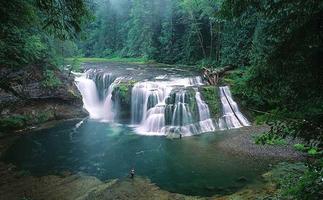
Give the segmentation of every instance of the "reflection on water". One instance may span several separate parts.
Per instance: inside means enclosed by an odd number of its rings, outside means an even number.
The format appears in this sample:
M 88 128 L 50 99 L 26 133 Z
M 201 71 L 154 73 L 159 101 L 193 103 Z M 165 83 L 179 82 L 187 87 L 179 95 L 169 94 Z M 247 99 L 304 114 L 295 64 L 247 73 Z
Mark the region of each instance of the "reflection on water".
M 68 170 L 75 172 L 81 171 L 104 180 L 116 178 L 123 178 L 127 176 L 131 168 L 135 168 L 137 175 L 147 177 L 163 189 L 173 192 L 194 195 L 211 195 L 217 193 L 223 193 L 232 192 L 256 180 L 265 170 L 268 163 L 267 161 L 255 161 L 240 155 L 233 155 L 217 147 L 217 143 L 229 135 L 227 131 L 224 135 L 220 132 L 213 134 L 208 134 L 180 139 L 172 140 L 162 137 L 147 137 L 135 134 L 132 128 L 124 125 L 102 123 L 86 120 L 82 123 L 69 121 L 60 124 L 53 128 L 42 130 L 27 134 L 16 142 L 8 151 L 5 160 L 11 162 L 35 175 L 45 175 Z M 247 181 L 237 181 L 244 176 Z

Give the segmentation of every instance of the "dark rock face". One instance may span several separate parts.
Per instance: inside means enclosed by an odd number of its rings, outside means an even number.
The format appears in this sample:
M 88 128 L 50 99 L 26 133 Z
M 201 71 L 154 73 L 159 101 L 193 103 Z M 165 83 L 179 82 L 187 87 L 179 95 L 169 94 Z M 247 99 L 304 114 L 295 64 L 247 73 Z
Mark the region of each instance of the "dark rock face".
M 17 69 L 7 68 L 0 68 L 0 114 L 1 118 L 6 120 L 0 120 L 0 127 L 4 128 L 6 122 L 15 121 L 18 115 L 19 117 L 21 127 L 31 125 L 42 123 L 47 121 L 64 119 L 87 116 L 82 107 L 82 98 L 74 83 L 74 78 L 67 72 L 64 74 L 58 70 L 54 70 L 53 74 L 56 80 L 58 80 L 58 84 L 54 86 L 48 86 L 45 84 L 46 78 L 41 67 L 34 66 L 30 67 L 26 67 Z

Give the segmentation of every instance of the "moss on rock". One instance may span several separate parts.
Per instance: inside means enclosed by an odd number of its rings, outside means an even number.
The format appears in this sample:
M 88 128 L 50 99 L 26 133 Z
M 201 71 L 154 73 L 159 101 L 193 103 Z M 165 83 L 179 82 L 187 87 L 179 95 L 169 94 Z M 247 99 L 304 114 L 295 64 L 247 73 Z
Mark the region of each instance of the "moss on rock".
M 115 102 L 117 102 L 119 107 L 123 109 L 119 109 L 120 112 L 118 113 L 119 115 L 118 117 L 122 119 L 129 119 L 131 115 L 131 95 L 132 89 L 135 83 L 136 82 L 132 80 L 130 81 L 126 81 L 122 82 L 115 86 L 115 87 L 112 93 L 112 100 Z
M 0 129 L 3 130 L 17 130 L 22 128 L 26 125 L 27 117 L 23 115 L 15 115 L 6 117 L 0 119 Z
M 205 102 L 208 104 L 210 111 L 211 117 L 215 118 L 219 118 L 221 114 L 221 106 L 219 92 L 218 88 L 214 86 L 203 86 L 205 87 L 201 88 L 201 93 L 203 97 Z

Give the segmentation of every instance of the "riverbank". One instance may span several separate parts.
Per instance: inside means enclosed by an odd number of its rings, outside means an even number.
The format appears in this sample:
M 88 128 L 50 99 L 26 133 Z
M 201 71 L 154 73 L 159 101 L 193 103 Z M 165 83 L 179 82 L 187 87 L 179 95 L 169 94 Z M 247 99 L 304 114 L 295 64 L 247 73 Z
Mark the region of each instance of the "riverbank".
M 291 139 L 286 139 L 286 144 L 278 145 L 268 145 L 270 144 L 261 145 L 255 144 L 255 137 L 261 135 L 261 134 L 270 130 L 270 127 L 266 125 L 262 125 L 258 126 L 243 127 L 239 129 L 239 134 L 232 134 L 224 140 L 218 143 L 219 147 L 224 150 L 233 154 L 241 154 L 246 155 L 250 157 L 257 158 L 265 158 L 277 160 L 292 161 L 303 160 L 306 154 L 302 152 L 294 150 L 296 149 L 293 146 L 299 141 Z

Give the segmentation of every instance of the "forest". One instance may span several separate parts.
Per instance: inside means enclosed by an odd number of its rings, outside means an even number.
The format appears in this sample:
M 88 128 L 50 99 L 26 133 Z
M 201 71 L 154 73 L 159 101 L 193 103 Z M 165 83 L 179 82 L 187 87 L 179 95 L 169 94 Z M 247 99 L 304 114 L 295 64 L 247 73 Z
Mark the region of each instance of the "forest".
M 305 154 L 304 159 L 299 162 L 305 165 L 301 170 L 294 166 L 287 165 L 281 170 L 286 173 L 283 180 L 279 179 L 276 193 L 263 199 L 320 199 L 323 195 L 323 157 L 323 69 L 322 65 L 323 45 L 323 2 L 319 0 L 296 0 L 292 1 L 276 0 L 243 0 L 239 1 L 229 0 L 12 0 L 0 2 L 1 17 L 0 44 L 0 109 L 1 113 L 0 128 L 1 138 L 7 138 L 6 134 L 26 127 L 60 118 L 72 118 L 73 113 L 49 109 L 47 114 L 42 113 L 43 105 L 52 106 L 53 101 L 61 110 L 69 102 L 73 102 L 73 106 L 81 108 L 82 98 L 76 96 L 79 91 L 73 89 L 72 71 L 84 72 L 83 63 L 114 63 L 123 63 L 119 66 L 127 65 L 120 71 L 131 68 L 130 64 L 153 66 L 171 66 L 177 70 L 187 70 L 198 71 L 201 75 L 204 70 L 215 71 L 228 67 L 230 70 L 221 75 L 219 83 L 215 87 L 229 85 L 233 96 L 253 126 L 269 126 L 268 130 L 257 136 L 254 142 L 266 146 L 274 146 L 293 140 L 299 141 L 291 147 Z M 216 92 L 209 85 L 201 92 L 210 109 L 211 116 L 219 112 Z M 116 91 L 116 99 L 126 95 L 136 88 L 135 81 L 122 85 L 120 81 Z M 20 108 L 32 105 L 41 109 L 27 118 L 28 109 L 22 114 Z M 131 96 L 122 100 L 131 111 Z M 29 83 L 39 79 L 39 85 L 35 86 Z M 97 88 L 103 87 L 105 92 L 109 90 L 96 82 Z M 95 74 L 97 81 L 102 78 Z M 78 85 L 85 105 L 82 91 Z M 189 104 L 191 110 L 197 109 Z

